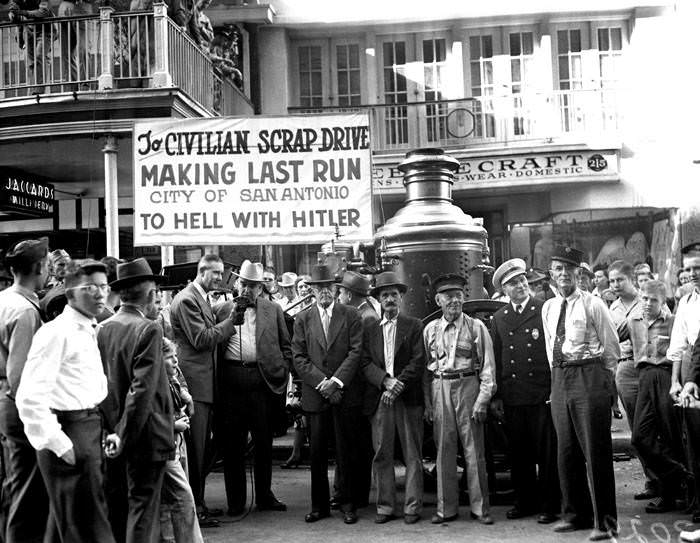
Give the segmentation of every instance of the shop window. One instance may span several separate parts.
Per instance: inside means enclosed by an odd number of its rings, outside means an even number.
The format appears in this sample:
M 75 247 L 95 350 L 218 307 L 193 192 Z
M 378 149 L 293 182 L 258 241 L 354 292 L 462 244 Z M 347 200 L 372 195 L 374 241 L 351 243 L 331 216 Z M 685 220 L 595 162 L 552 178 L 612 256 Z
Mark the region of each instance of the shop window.
M 339 106 L 357 106 L 361 104 L 361 76 L 359 46 L 358 44 L 342 44 L 336 46 L 336 67 L 337 97 Z
M 474 132 L 476 137 L 490 138 L 495 136 L 495 124 L 493 99 L 494 91 L 494 60 L 493 37 L 489 35 L 470 36 L 469 43 L 469 53 L 471 96 L 475 98 L 473 109 L 477 120 Z
M 298 51 L 299 83 L 299 102 L 301 107 L 318 107 L 323 105 L 323 83 L 322 52 L 321 46 L 299 46 Z

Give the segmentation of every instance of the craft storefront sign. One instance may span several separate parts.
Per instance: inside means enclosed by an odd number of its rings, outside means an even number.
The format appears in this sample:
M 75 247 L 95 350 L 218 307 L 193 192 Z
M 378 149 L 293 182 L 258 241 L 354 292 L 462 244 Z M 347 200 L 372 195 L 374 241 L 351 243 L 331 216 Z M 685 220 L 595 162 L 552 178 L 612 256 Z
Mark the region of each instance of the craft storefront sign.
M 370 142 L 368 114 L 202 119 L 136 123 L 134 130 L 134 245 L 296 244 L 322 243 L 333 237 L 337 230 L 346 240 L 363 241 L 372 239 Z
M 548 184 L 587 181 L 619 181 L 619 157 L 616 151 L 567 150 L 559 152 L 486 156 L 476 157 L 458 153 L 452 154 L 460 163 L 460 168 L 455 177 L 453 191 L 484 189 L 509 188 L 521 185 Z M 382 193 L 403 191 L 403 177 L 395 162 L 375 160 L 372 173 L 375 190 Z
M 55 199 L 53 185 L 23 172 L 3 169 L 0 175 L 0 213 L 4 215 L 13 215 L 36 218 L 45 218 L 53 216 Z

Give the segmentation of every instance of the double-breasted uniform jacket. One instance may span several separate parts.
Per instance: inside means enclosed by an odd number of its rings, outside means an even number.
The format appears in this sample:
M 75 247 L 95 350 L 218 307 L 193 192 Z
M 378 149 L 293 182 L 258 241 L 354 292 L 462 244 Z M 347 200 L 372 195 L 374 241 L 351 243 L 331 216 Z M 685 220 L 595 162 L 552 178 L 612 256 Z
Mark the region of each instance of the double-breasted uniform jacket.
M 496 366 L 497 393 L 506 405 L 534 405 L 546 402 L 549 398 L 551 387 L 551 373 L 547 357 L 541 313 L 543 302 L 531 296 L 522 312 L 518 314 L 510 303 L 499 309 L 493 316 L 492 336 Z
M 425 368 L 425 356 L 423 340 L 423 326 L 419 319 L 399 313 L 397 317 L 395 342 L 394 347 L 394 376 L 406 386 L 399 396 L 406 405 L 414 406 L 423 405 L 422 379 Z M 384 332 L 379 320 L 371 319 L 364 323 L 362 370 L 368 384 L 365 391 L 363 406 L 363 414 L 370 416 L 376 411 L 382 394 L 382 382 L 387 375 L 385 362 L 384 347 Z
M 295 369 L 302 380 L 302 409 L 307 412 L 319 412 L 327 409 L 330 405 L 316 389 L 322 380 L 334 376 L 344 384 L 340 408 L 362 406 L 363 396 L 363 388 L 357 374 L 359 369 L 362 353 L 362 326 L 360 317 L 356 308 L 334 302 L 328 333 L 328 340 L 325 339 L 317 304 L 296 315 L 292 345 L 293 361 Z
M 232 336 L 235 327 L 229 318 L 217 324 L 212 308 L 193 285 L 189 285 L 174 297 L 170 310 L 173 335 L 178 346 L 178 361 L 194 400 L 206 403 L 213 403 L 214 399 L 216 346 Z
M 255 332 L 256 354 L 261 374 L 271 391 L 276 394 L 286 391 L 292 358 L 290 337 L 281 305 L 259 296 L 256 300 Z M 228 301 L 215 308 L 215 313 L 218 321 L 222 321 L 231 313 L 234 302 Z M 227 342 L 225 341 L 220 344 L 219 360 L 223 360 Z M 238 333 L 236 328 L 234 334 Z
M 126 456 L 155 461 L 166 460 L 173 457 L 175 444 L 173 425 L 173 407 L 168 378 L 162 355 L 162 330 L 156 322 L 146 318 L 135 308 L 122 305 L 118 312 L 99 326 L 97 340 L 108 381 L 108 394 L 100 406 L 103 413 L 108 430 L 119 434 Z

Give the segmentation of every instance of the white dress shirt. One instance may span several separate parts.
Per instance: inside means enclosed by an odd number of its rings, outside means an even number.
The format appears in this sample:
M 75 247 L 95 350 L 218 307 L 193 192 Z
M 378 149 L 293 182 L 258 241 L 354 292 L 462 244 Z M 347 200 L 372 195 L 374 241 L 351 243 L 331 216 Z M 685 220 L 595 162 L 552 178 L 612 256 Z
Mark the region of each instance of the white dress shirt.
M 530 296 L 528 296 L 524 301 L 519 304 L 514 303 L 511 299 L 510 301 L 511 305 L 512 305 L 515 312 L 518 313 L 522 313 L 522 312 L 527 305 L 529 301 Z M 520 311 L 517 310 L 520 309 Z
M 681 362 L 685 354 L 689 354 L 697 338 L 700 328 L 700 294 L 696 288 L 690 294 L 682 297 L 679 302 L 671 335 L 670 344 L 667 353 L 667 358 L 673 362 Z
M 236 333 L 230 337 L 227 347 L 227 351 L 230 355 L 231 359 L 247 362 L 257 362 L 256 339 L 256 311 L 255 307 L 247 307 L 244 313 L 244 322 L 241 326 L 236 326 Z
M 397 315 L 392 319 L 387 319 L 386 316 L 381 319 L 380 325 L 383 331 L 385 368 L 386 372 L 392 377 L 394 377 L 394 357 L 397 322 Z
M 620 357 L 620 348 L 617 333 L 605 302 L 589 293 L 576 288 L 572 294 L 567 298 L 567 303 L 565 321 L 566 333 L 562 346 L 562 353 L 565 360 L 575 360 L 601 357 L 606 367 L 614 372 Z M 554 341 L 563 298 L 558 293 L 555 298 L 548 299 L 544 304 L 542 310 L 542 318 L 548 359 L 552 367 Z
M 91 319 L 67 305 L 64 310 L 57 318 L 41 327 L 34 336 L 17 394 L 16 403 L 28 439 L 36 450 L 49 449 L 60 457 L 74 446 L 70 439 L 62 430 L 61 426 L 52 410 L 69 411 L 95 408 L 107 396 L 107 382 L 96 340 L 95 319 Z

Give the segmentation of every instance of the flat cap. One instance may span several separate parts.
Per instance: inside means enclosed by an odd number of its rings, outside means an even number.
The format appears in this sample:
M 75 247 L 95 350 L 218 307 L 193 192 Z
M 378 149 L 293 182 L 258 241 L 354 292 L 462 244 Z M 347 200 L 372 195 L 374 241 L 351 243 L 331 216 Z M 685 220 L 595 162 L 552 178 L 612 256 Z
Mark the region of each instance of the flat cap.
M 449 273 L 438 276 L 433 282 L 433 288 L 436 293 L 439 293 L 454 289 L 463 290 L 467 283 L 467 280 L 463 277 L 454 273 Z
M 524 260 L 519 258 L 514 258 L 506 261 L 499 266 L 494 273 L 492 280 L 493 286 L 497 289 L 501 289 L 503 284 L 507 282 L 511 279 L 519 275 L 526 275 L 527 273 L 526 264 Z
M 583 258 L 583 252 L 572 247 L 566 246 L 558 246 L 560 245 L 554 247 L 551 256 L 551 260 L 556 260 L 568 263 L 576 266 L 580 266 Z
M 38 262 L 48 255 L 48 238 L 41 238 L 39 239 L 32 239 L 20 241 L 6 254 L 5 259 L 9 266 L 17 265 L 19 263 L 31 263 Z

